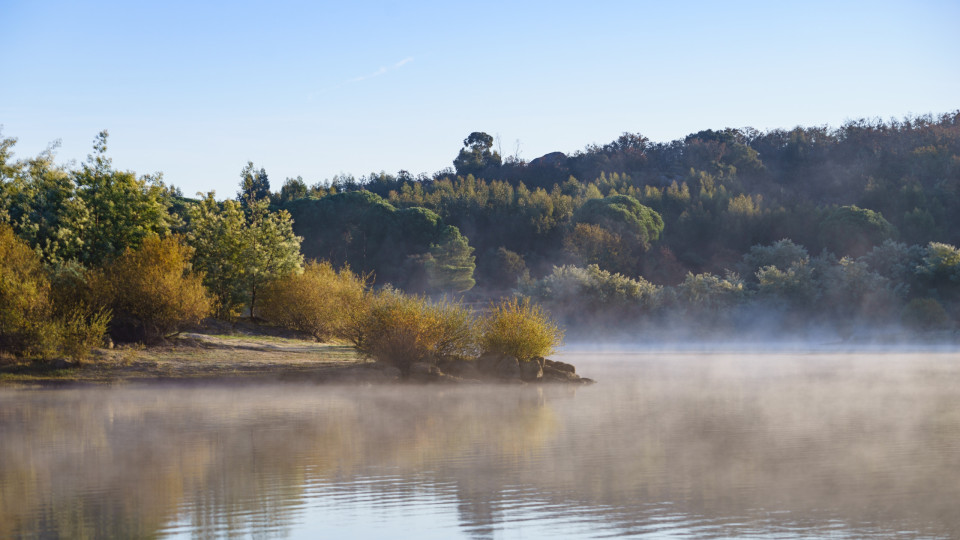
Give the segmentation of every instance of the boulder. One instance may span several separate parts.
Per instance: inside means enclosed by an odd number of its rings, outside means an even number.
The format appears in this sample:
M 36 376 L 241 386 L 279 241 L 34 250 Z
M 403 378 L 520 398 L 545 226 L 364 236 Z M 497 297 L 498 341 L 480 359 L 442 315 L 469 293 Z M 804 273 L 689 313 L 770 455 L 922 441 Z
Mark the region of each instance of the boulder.
M 572 374 L 576 373 L 574 366 L 568 363 L 546 359 L 544 360 L 545 368 L 550 368 L 557 371 L 568 372 Z
M 477 362 L 463 359 L 445 359 L 438 363 L 439 370 L 445 374 L 466 379 L 478 379 L 482 376 L 477 366 Z
M 539 381 L 543 376 L 543 358 L 535 358 L 531 360 L 522 362 L 519 363 L 520 377 L 523 381 Z
M 495 375 L 500 362 L 502 360 L 502 356 L 490 353 L 485 353 L 476 360 L 476 367 L 481 374 L 488 375 Z
M 496 374 L 498 378 L 508 380 L 520 379 L 522 374 L 520 364 L 516 358 L 508 356 L 505 356 L 501 358 L 496 370 Z
M 427 362 L 418 362 L 411 365 L 409 371 L 409 378 L 413 380 L 426 381 L 438 380 L 442 374 L 439 368 L 434 364 Z
M 393 365 L 383 362 L 376 362 L 373 366 L 376 370 L 382 373 L 384 377 L 391 378 L 395 379 L 401 377 L 401 370 Z

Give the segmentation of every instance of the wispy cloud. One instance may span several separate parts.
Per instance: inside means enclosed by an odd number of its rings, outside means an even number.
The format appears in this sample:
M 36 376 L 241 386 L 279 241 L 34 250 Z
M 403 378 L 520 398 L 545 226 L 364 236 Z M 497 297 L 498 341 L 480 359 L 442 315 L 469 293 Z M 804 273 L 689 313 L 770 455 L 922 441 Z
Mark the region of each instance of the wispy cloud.
M 385 74 L 389 72 L 397 70 L 401 68 L 405 65 L 413 61 L 413 57 L 407 57 L 387 67 L 381 67 L 373 73 L 347 80 L 346 83 L 353 83 L 377 77 Z
M 306 101 L 311 102 L 320 94 L 343 87 L 345 85 L 351 84 L 381 76 L 390 72 L 398 70 L 409 63 L 413 62 L 414 57 L 407 57 L 389 66 L 381 67 L 376 71 L 366 75 L 345 80 L 332 86 L 317 90 L 306 95 Z

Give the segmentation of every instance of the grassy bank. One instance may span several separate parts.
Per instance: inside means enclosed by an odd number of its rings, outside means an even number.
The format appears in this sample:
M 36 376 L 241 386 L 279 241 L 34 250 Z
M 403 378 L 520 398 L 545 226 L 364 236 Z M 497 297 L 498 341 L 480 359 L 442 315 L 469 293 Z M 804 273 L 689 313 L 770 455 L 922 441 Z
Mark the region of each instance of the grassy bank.
M 254 330 L 241 333 L 184 333 L 158 346 L 124 345 L 111 349 L 95 349 L 88 360 L 78 365 L 61 362 L 36 362 L 8 359 L 0 361 L 0 386 L 49 385 L 73 383 L 106 384 L 168 380 L 240 379 L 341 380 L 376 380 L 377 371 L 349 345 L 334 343 L 319 343 L 309 340 L 258 333 Z

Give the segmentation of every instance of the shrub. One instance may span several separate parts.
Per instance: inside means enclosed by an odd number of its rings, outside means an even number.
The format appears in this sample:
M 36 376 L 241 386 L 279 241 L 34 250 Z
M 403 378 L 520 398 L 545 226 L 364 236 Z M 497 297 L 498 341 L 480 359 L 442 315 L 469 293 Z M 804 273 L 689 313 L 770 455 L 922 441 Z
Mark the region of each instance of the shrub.
M 689 307 L 694 309 L 717 310 L 731 307 L 741 302 L 745 297 L 746 293 L 743 282 L 737 274 L 728 272 L 724 278 L 709 273 L 695 274 L 688 272 L 683 282 L 676 287 L 677 294 Z
M 102 310 L 94 312 L 80 308 L 72 308 L 67 314 L 55 306 L 55 302 L 58 298 L 51 289 L 50 281 L 37 254 L 15 236 L 8 226 L 0 225 L 0 352 L 8 352 L 17 356 L 47 359 L 62 355 L 78 361 L 86 357 L 90 349 L 100 345 L 110 320 L 110 312 Z
M 950 318 L 941 304 L 936 300 L 932 298 L 915 298 L 908 303 L 901 312 L 901 320 L 904 325 L 914 330 L 927 331 L 949 329 L 952 325 Z
M 39 256 L 15 235 L 10 227 L 0 223 L 0 352 L 5 351 L 19 356 L 31 353 L 47 333 L 40 327 L 50 317 L 50 305 L 49 298 L 50 286 Z
M 128 248 L 119 258 L 105 267 L 90 280 L 93 296 L 98 306 L 112 309 L 115 319 L 111 329 L 120 340 L 154 340 L 177 332 L 186 325 L 197 323 L 211 312 L 212 303 L 202 283 L 202 276 L 192 273 L 189 262 L 193 250 L 175 237 L 160 238 L 153 236 L 145 239 L 140 249 L 134 251 Z
M 411 365 L 418 362 L 434 363 L 443 358 L 467 358 L 475 355 L 477 351 L 477 333 L 476 322 L 467 309 L 458 302 L 443 301 L 433 302 L 421 296 L 408 296 L 391 289 L 387 289 L 374 296 L 364 324 L 364 337 L 359 347 L 360 351 L 374 359 L 392 364 L 407 374 Z
M 350 337 L 349 331 L 354 314 L 365 300 L 366 279 L 345 268 L 337 272 L 329 262 L 312 262 L 307 264 L 302 273 L 289 275 L 268 284 L 264 289 L 259 311 L 261 317 L 277 325 L 307 333 L 320 342 L 333 337 Z
M 490 314 L 483 320 L 483 331 L 481 342 L 484 351 L 514 357 L 521 361 L 526 361 L 552 353 L 563 341 L 563 331 L 548 316 L 539 305 L 533 304 L 527 299 L 519 300 L 515 297 L 492 306 Z
M 57 333 L 59 348 L 61 354 L 77 362 L 84 360 L 92 349 L 102 345 L 104 337 L 108 331 L 111 320 L 111 314 L 109 310 L 102 309 L 92 312 L 88 310 L 78 309 L 58 320 Z
M 620 320 L 636 317 L 659 308 L 663 289 L 640 277 L 635 279 L 601 269 L 596 265 L 591 265 L 586 268 L 566 265 L 553 268 L 552 273 L 539 280 L 522 284 L 521 294 L 547 306 L 566 322 L 577 325 L 592 324 L 610 317 Z

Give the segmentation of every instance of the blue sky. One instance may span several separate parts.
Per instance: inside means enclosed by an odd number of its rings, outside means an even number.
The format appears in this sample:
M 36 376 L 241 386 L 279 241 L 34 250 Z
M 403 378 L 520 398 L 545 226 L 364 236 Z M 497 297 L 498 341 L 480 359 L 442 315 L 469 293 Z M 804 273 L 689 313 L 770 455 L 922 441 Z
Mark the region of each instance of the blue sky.
M 850 119 L 948 112 L 960 107 L 960 1 L 665 2 L 339 2 L 75 2 L 0 0 L 0 46 L 5 53 L 0 91 L 0 122 L 5 137 L 17 137 L 16 156 L 34 155 L 59 138 L 59 161 L 83 161 L 100 129 L 110 130 L 109 152 L 118 168 L 144 173 L 160 171 L 187 194 L 216 189 L 219 198 L 233 196 L 247 160 L 267 170 L 275 190 L 289 177 L 300 175 L 310 184 L 343 172 L 358 176 L 377 171 L 433 172 L 449 166 L 470 131 L 484 131 L 499 137 L 502 153 L 531 159 L 552 151 L 571 152 L 613 140 L 623 132 L 640 132 L 655 141 L 668 141 L 702 129 L 751 126 L 760 129 L 815 125 L 837 126 Z

